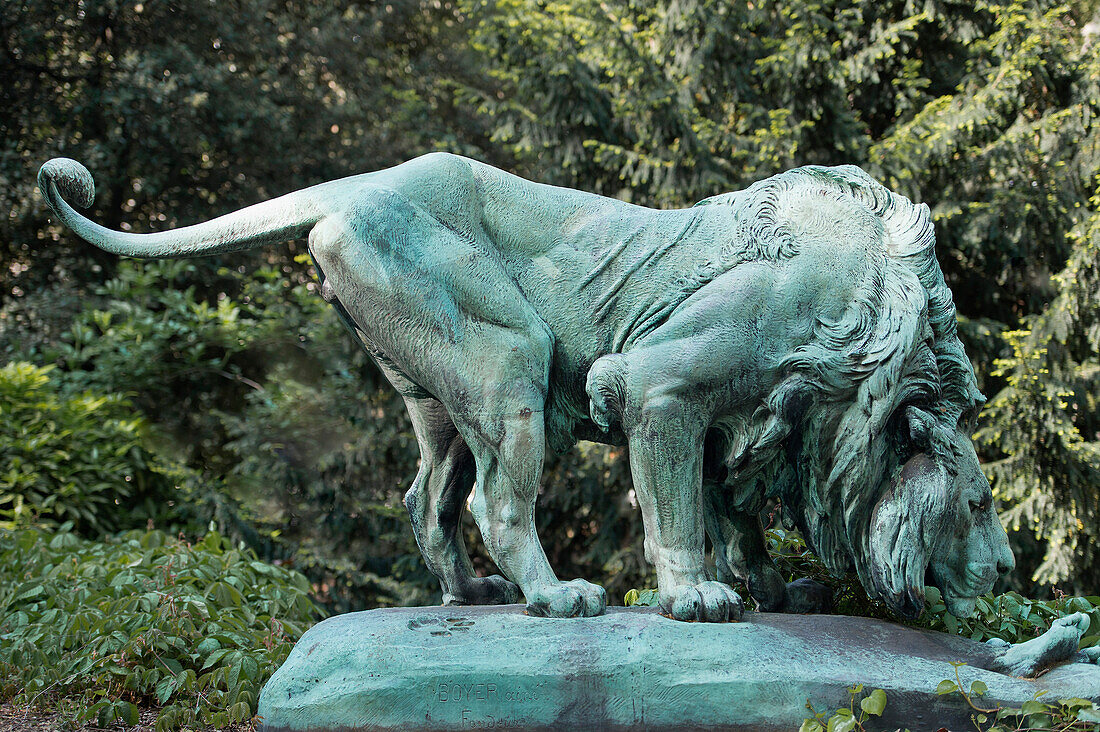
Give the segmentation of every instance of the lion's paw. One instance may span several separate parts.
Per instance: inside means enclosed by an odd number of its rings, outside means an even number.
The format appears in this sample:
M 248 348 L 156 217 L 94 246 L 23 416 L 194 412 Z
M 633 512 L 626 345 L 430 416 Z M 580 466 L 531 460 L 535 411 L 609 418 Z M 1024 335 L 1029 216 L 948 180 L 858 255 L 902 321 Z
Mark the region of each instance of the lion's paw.
M 474 577 L 465 582 L 461 588 L 453 593 L 444 592 L 443 605 L 489 605 L 512 604 L 519 602 L 520 592 L 518 586 L 499 575 L 493 575 L 485 577 Z
M 569 582 L 540 586 L 527 595 L 527 613 L 534 616 L 563 618 L 574 617 L 587 617 L 601 614 L 607 606 L 607 594 L 603 587 L 580 579 L 576 579 Z
M 737 622 L 742 616 L 744 607 L 743 600 L 734 590 L 724 583 L 713 581 L 707 581 L 694 585 L 680 585 L 675 587 L 666 595 L 662 594 L 661 607 L 676 620 L 710 622 Z
M 833 590 L 826 585 L 807 578 L 800 578 L 786 585 L 786 601 L 782 611 L 789 613 L 803 614 L 816 613 L 826 613 L 832 611 L 834 595 Z

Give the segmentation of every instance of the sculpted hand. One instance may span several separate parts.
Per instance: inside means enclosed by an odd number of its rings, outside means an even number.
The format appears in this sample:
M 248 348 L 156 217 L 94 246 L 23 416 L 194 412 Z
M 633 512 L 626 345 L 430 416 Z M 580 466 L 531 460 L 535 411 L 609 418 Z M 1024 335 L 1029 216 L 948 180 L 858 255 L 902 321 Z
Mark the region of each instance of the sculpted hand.
M 989 644 L 1005 648 L 1004 653 L 991 664 L 991 670 L 1018 677 L 1033 678 L 1051 666 L 1064 661 L 1076 661 L 1097 662 L 1100 657 L 1100 649 L 1090 648 L 1078 653 L 1080 638 L 1090 625 L 1089 616 L 1079 612 L 1054 621 L 1047 632 L 1037 638 L 1021 643 L 1010 645 L 995 639 Z

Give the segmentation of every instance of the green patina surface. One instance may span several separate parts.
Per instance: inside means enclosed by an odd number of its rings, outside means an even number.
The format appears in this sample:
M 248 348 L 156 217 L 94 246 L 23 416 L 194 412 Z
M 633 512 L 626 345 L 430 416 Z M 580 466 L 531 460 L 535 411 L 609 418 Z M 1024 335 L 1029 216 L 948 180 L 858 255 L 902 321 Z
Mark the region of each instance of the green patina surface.
M 986 670 L 1000 651 L 966 639 L 860 618 L 746 612 L 745 622 L 724 624 L 680 623 L 648 610 L 611 608 L 601 617 L 584 620 L 531 618 L 513 606 L 498 608 L 420 608 L 377 610 L 331 618 L 308 631 L 262 693 L 259 712 L 266 732 L 501 729 L 648 730 L 794 730 L 807 715 L 806 701 L 821 709 L 848 705 L 847 687 L 859 683 L 886 691 L 888 703 L 880 728 L 913 730 L 964 729 L 972 712 L 959 697 L 938 696 L 934 691 L 941 680 L 956 678 L 952 662 L 967 662 L 959 673 L 965 686 L 978 679 L 989 686 L 982 704 L 1006 703 L 1016 707 L 1046 689 L 1052 698 L 1080 697 L 1100 700 L 1100 667 L 1083 663 L 1063 665 L 1032 681 Z
M 525 597 L 530 614 L 559 617 L 599 615 L 607 603 L 603 589 L 584 580 L 559 581 L 536 536 L 534 514 L 545 448 L 564 449 L 583 438 L 628 445 L 633 483 L 644 523 L 646 556 L 656 567 L 661 604 L 676 619 L 720 622 L 740 617 L 743 604 L 727 582 L 737 576 L 764 610 L 825 610 L 829 599 L 813 584 L 785 584 L 765 551 L 758 513 L 771 500 L 781 500 L 784 516 L 834 572 L 855 569 L 867 590 L 907 617 L 921 611 L 926 576 L 940 587 L 950 610 L 960 616 L 1014 564 L 969 436 L 983 399 L 957 336 L 955 308 L 937 263 L 930 211 L 890 192 L 854 166 L 799 168 L 682 210 L 654 210 L 583 192 L 534 183 L 458 155 L 431 154 L 385 170 L 319 185 L 195 226 L 150 235 L 110 231 L 79 215 L 65 197 L 85 206 L 93 196 L 92 176 L 77 162 L 58 158 L 43 165 L 38 182 L 56 216 L 90 243 L 129 257 L 184 257 L 240 250 L 307 234 L 325 296 L 404 398 L 420 443 L 421 468 L 405 499 L 417 541 L 449 604 L 502 604 Z M 505 577 L 475 577 L 458 528 L 460 515 L 476 482 L 470 505 L 490 554 Z M 706 574 L 705 534 L 716 549 L 718 581 Z

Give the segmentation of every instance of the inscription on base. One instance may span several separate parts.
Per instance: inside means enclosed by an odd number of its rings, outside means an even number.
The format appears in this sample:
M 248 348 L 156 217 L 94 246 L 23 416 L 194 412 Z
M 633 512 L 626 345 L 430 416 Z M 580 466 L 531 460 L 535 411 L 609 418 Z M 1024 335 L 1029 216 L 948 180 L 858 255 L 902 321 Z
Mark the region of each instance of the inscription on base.
M 437 688 L 437 695 L 439 703 L 478 701 L 500 701 L 502 697 L 498 695 L 496 683 L 453 684 L 447 683 L 440 683 Z
M 499 710 L 502 705 L 536 702 L 541 698 L 536 689 L 510 689 L 495 682 L 472 682 L 466 683 L 438 682 L 432 690 L 431 697 L 433 701 L 455 711 L 444 715 L 448 717 L 455 712 L 459 713 L 461 726 L 467 729 L 521 729 L 527 726 L 521 718 L 486 713 L 484 703 L 490 709 Z

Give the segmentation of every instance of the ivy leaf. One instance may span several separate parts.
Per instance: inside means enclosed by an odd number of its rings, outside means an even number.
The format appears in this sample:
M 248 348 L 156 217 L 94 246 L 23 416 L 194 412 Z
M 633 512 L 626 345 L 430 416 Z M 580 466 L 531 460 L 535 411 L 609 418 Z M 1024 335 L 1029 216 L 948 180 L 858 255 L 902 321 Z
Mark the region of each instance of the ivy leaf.
M 857 720 L 852 714 L 851 710 L 844 708 L 837 711 L 827 722 L 826 732 L 853 732 L 856 728 Z
M 886 706 L 887 700 L 885 692 L 881 689 L 874 689 L 870 695 L 861 700 L 860 705 L 861 709 L 867 714 L 875 716 L 881 716 Z
M 1094 706 L 1090 709 L 1086 708 L 1077 710 L 1076 714 L 1076 718 L 1078 721 L 1089 722 L 1100 722 L 1100 707 Z
M 939 682 L 935 692 L 938 695 L 945 695 L 957 692 L 959 688 L 956 682 L 946 679 Z

